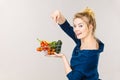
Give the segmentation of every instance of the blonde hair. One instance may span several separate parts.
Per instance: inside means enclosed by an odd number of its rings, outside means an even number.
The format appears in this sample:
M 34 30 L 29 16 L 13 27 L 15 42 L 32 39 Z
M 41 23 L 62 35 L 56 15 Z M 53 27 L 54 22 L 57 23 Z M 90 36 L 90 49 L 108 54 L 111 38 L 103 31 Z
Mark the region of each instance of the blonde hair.
M 89 27 L 90 23 L 93 27 L 93 34 L 95 32 L 96 26 L 95 14 L 94 13 L 91 9 L 87 7 L 84 11 L 76 13 L 74 16 L 73 20 L 77 18 L 80 18 L 86 22 Z M 87 18 L 87 22 L 86 19 L 85 18 Z

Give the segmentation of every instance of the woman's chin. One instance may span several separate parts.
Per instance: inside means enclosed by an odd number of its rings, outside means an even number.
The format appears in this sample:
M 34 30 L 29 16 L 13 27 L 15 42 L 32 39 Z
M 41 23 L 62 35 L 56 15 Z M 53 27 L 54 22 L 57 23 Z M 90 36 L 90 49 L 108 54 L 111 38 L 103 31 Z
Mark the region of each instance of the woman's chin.
M 82 39 L 82 37 L 81 36 L 77 36 L 77 39 Z

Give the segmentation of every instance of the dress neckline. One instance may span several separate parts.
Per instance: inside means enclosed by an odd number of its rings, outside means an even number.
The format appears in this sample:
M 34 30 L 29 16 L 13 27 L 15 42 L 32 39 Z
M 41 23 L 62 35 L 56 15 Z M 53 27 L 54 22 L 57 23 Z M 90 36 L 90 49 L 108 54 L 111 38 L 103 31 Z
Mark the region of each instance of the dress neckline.
M 83 50 L 80 49 L 81 43 L 81 41 L 79 42 L 77 46 L 77 50 L 81 51 L 79 52 L 86 51 L 101 51 L 99 52 L 103 51 L 104 45 L 101 41 L 97 39 L 98 45 L 99 46 L 98 49 L 81 49 Z

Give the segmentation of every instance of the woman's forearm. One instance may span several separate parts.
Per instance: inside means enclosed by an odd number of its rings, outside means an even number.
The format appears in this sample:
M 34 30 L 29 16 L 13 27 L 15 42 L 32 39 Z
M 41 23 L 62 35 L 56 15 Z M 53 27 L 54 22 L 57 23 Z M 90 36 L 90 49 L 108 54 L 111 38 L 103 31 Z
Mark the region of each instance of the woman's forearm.
M 64 54 L 60 53 L 61 54 L 54 53 L 54 55 L 45 55 L 47 56 L 51 56 L 55 57 L 62 58 L 62 59 L 64 66 L 66 74 L 67 74 L 72 71 L 72 70 L 68 61 L 67 60 L 66 56 Z
M 63 56 L 62 59 L 63 61 L 66 74 L 67 74 L 72 71 L 72 70 L 67 60 L 66 56 Z

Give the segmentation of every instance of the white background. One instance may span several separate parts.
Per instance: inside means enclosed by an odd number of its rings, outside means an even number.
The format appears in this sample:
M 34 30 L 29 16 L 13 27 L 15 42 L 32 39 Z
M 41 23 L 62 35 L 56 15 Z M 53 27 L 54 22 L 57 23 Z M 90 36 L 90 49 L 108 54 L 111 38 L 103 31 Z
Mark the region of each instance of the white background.
M 54 23 L 50 17 L 51 13 L 57 9 L 61 11 L 70 23 L 72 26 L 72 19 L 75 12 L 81 11 L 87 7 L 87 6 L 93 9 L 96 15 L 97 26 L 96 35 L 97 37 L 105 43 L 105 49 L 103 53 L 101 54 L 99 62 L 99 68 L 100 78 L 103 80 L 119 80 L 120 78 L 120 46 L 119 48 L 120 42 L 120 35 L 119 37 L 120 31 L 120 8 L 119 10 L 120 1 L 118 0 L 0 0 L 0 80 L 67 80 L 65 73 L 63 64 L 61 59 L 56 58 L 46 57 L 45 58 L 44 53 L 39 53 L 35 50 L 39 45 L 38 41 L 35 39 L 38 38 L 44 40 L 52 41 L 59 40 L 59 39 L 63 41 L 62 52 L 67 56 L 68 60 L 70 60 L 72 52 L 73 49 L 75 45 L 73 41 L 59 28 L 57 24 Z

